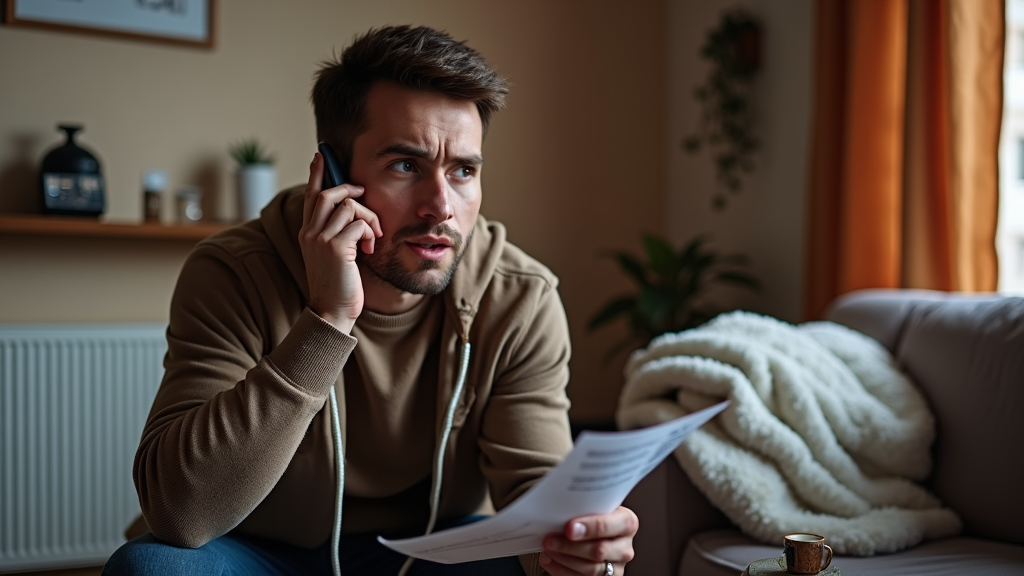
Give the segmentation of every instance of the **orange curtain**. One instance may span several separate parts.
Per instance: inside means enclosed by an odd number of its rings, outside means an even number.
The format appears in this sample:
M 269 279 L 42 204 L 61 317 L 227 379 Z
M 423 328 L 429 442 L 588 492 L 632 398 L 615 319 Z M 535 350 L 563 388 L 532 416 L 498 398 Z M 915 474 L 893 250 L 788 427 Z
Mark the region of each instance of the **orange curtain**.
M 974 291 L 995 290 L 997 277 L 995 241 L 998 204 L 998 144 L 1002 110 L 1002 78 L 1004 8 L 1002 0 L 827 0 L 816 3 L 815 104 L 810 162 L 805 316 L 819 319 L 826 305 L 839 294 L 866 287 L 906 287 Z

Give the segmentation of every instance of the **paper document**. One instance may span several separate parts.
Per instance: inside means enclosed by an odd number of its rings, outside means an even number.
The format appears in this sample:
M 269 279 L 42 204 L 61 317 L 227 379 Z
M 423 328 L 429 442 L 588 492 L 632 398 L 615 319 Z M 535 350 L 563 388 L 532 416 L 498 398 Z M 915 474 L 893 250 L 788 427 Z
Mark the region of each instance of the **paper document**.
M 408 556 L 448 564 L 536 552 L 541 550 L 543 537 L 550 532 L 562 532 L 568 520 L 587 515 L 609 513 L 617 509 L 634 486 L 666 457 L 692 432 L 727 407 L 727 401 L 672 421 L 639 430 L 616 432 L 581 432 L 570 455 L 513 503 L 494 516 L 478 522 L 424 536 L 399 540 L 377 539 L 383 544 Z

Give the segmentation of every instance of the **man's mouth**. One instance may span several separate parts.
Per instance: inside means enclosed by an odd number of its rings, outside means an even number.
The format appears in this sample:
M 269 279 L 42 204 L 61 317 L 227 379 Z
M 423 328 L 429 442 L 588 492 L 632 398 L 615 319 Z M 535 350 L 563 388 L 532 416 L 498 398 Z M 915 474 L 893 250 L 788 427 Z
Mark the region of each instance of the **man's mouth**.
M 416 237 L 408 238 L 406 242 L 413 245 L 420 246 L 430 249 L 451 247 L 452 241 L 446 236 L 431 234 Z
M 403 246 L 410 251 L 415 259 L 419 261 L 419 266 L 433 267 L 429 262 L 439 264 L 452 257 L 457 257 L 461 250 L 463 242 L 462 236 L 455 230 L 446 224 L 439 224 L 431 225 L 423 223 L 407 226 L 399 230 L 392 241 L 395 246 Z
M 445 257 L 451 247 L 450 243 L 447 239 L 441 238 L 421 238 L 413 240 L 407 240 L 406 243 L 418 258 L 426 260 L 439 260 Z

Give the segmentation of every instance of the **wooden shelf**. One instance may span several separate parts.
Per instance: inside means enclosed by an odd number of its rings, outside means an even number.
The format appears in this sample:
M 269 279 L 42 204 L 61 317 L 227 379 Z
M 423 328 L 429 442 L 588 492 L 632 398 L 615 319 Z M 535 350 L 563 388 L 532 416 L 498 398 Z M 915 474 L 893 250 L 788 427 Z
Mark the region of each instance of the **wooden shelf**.
M 95 219 L 78 217 L 7 214 L 0 214 L 0 235 L 28 235 L 49 236 L 140 239 L 198 241 L 227 228 L 228 225 L 217 223 L 201 223 L 185 226 L 170 226 L 157 223 L 127 223 L 101 222 Z

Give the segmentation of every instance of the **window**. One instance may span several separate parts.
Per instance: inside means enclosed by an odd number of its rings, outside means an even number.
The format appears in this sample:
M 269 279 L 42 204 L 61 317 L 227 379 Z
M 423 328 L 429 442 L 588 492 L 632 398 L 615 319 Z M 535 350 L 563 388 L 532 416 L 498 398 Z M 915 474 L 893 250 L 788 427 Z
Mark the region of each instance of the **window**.
M 1016 281 L 1020 282 L 1024 282 L 1024 236 L 1017 239 L 1016 250 L 1017 254 L 1015 272 Z
M 1004 105 L 1002 129 L 1002 140 L 999 153 L 1000 173 L 1000 211 L 996 242 L 999 261 L 999 291 L 1024 295 L 1024 0 L 1006 0 L 1006 35 L 1004 81 Z
M 1017 180 L 1024 180 L 1024 137 L 1018 137 L 1017 140 L 1018 147 L 1018 152 L 1016 160 L 1016 164 Z
M 1009 59 L 1011 57 L 1017 68 L 1024 68 L 1024 30 L 1017 30 L 1007 34 L 1015 36 L 1012 42 L 1016 44 L 1014 52 L 1007 51 Z M 1011 48 L 1008 45 L 1007 48 Z

